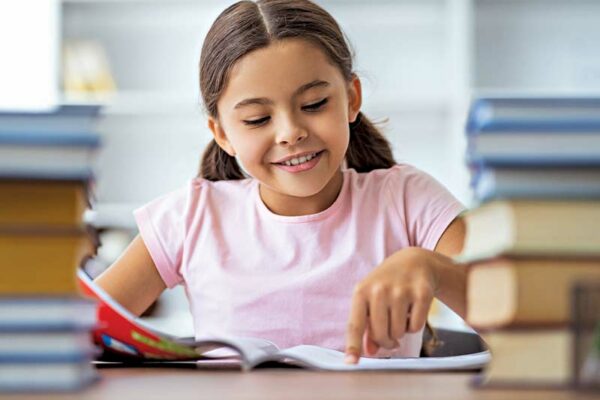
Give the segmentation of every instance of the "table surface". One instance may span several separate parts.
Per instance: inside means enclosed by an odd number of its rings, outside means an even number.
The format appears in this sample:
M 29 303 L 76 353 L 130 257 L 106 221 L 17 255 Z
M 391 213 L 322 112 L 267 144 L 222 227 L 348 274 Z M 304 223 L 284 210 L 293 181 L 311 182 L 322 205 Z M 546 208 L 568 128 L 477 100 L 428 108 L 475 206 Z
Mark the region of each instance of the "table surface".
M 102 379 L 92 386 L 78 393 L 35 396 L 19 395 L 2 395 L 1 399 L 21 399 L 28 398 L 41 399 L 149 399 L 172 400 L 195 399 L 329 399 L 428 399 L 496 399 L 500 400 L 535 399 L 545 400 L 562 399 L 600 399 L 600 393 L 578 392 L 567 390 L 539 390 L 475 389 L 470 384 L 474 374 L 462 372 L 451 373 L 393 372 L 318 372 L 296 369 L 262 369 L 246 372 L 235 370 L 206 370 L 159 368 L 104 368 L 99 370 Z

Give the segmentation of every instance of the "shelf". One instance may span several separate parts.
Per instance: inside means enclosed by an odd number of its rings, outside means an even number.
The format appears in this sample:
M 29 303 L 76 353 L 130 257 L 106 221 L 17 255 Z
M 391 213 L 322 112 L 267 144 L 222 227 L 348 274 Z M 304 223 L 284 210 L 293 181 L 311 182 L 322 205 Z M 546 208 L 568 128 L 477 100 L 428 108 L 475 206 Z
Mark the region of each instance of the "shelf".
M 197 4 L 199 0 L 61 0 L 61 3 L 66 4 L 131 4 L 193 4 Z M 201 0 L 205 3 L 211 3 L 216 4 L 221 3 L 217 0 Z
M 154 115 L 194 115 L 203 116 L 203 111 L 199 97 L 195 97 L 177 92 L 170 92 L 146 90 L 132 90 L 128 91 L 120 91 L 113 94 L 100 95 L 96 96 L 63 96 L 63 103 L 91 103 L 104 105 L 102 112 L 105 115 L 145 115 L 149 114 Z
M 133 90 L 97 97 L 73 96 L 63 97 L 63 103 L 91 103 L 104 105 L 103 114 L 108 115 L 176 115 L 180 114 L 204 116 L 203 106 L 201 105 L 200 98 L 196 98 L 176 92 L 146 91 L 137 91 Z M 363 108 L 367 111 L 379 114 L 390 114 L 410 112 L 430 112 L 441 113 L 450 109 L 450 104 L 447 96 L 440 94 L 415 94 L 407 93 L 400 97 L 393 98 L 386 96 L 370 99 L 363 99 Z
M 481 96 L 517 97 L 528 97 L 535 96 L 546 97 L 550 96 L 565 97 L 600 97 L 600 90 L 596 89 L 583 89 L 579 88 L 575 89 L 569 89 L 559 88 L 555 89 L 543 88 L 534 88 L 530 89 L 502 87 L 475 87 L 472 91 L 474 95 Z
M 112 229 L 137 230 L 137 226 L 133 214 L 133 210 L 140 207 L 143 204 L 137 203 L 99 203 L 94 205 L 94 209 L 85 211 L 84 221 L 91 226 L 101 229 Z
M 363 99 L 363 104 L 362 108 L 367 112 L 375 114 L 392 114 L 414 112 L 418 113 L 425 112 L 441 113 L 446 112 L 449 108 L 449 103 L 446 97 L 442 95 L 431 95 L 411 94 L 407 93 L 400 97 L 393 98 L 391 97 L 384 97 L 369 99 Z

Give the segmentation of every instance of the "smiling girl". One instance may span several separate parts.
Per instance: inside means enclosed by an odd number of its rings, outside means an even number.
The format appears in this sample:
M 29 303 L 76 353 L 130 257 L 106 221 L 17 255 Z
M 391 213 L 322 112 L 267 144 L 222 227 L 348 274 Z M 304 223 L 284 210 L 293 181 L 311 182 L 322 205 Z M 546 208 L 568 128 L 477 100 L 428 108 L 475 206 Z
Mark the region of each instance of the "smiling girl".
M 116 262 L 96 282 L 131 312 L 141 314 L 166 288 L 184 284 L 193 316 L 196 337 L 219 336 L 250 336 L 268 339 L 282 347 L 309 343 L 347 352 L 347 362 L 356 363 L 361 354 L 372 356 L 414 357 L 420 354 L 424 326 L 433 297 L 437 297 L 460 315 L 465 313 L 465 266 L 454 264 L 449 257 L 461 251 L 465 226 L 458 216 L 464 207 L 440 184 L 421 170 L 394 162 L 389 143 L 361 111 L 361 82 L 352 69 L 352 55 L 337 22 L 322 8 L 307 0 L 238 1 L 220 14 L 205 37 L 200 60 L 200 87 L 214 139 L 203 154 L 201 174 L 181 189 L 161 197 L 134 212 L 140 233 Z

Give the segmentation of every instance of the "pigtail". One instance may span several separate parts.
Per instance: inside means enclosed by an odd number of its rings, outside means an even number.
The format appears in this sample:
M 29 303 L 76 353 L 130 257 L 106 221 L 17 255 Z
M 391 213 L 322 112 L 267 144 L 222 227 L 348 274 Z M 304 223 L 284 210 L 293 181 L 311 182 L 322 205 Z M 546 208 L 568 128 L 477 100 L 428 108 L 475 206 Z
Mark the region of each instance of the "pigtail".
M 424 338 L 424 342 L 422 346 L 422 356 L 431 357 L 434 355 L 435 350 L 445 343 L 441 340 L 439 338 L 436 331 L 432 327 L 427 320 L 425 327 L 425 331 L 423 336 Z
M 354 122 L 350 124 L 350 136 L 349 145 L 346 154 L 346 158 L 347 166 L 354 169 L 358 172 L 368 172 L 375 169 L 381 169 L 390 168 L 396 164 L 393 155 L 390 143 L 368 118 L 367 118 L 360 112 Z
M 237 180 L 245 178 L 235 158 L 231 156 L 218 145 L 214 139 L 207 145 L 202 157 L 200 172 L 201 177 L 210 181 L 229 180 Z

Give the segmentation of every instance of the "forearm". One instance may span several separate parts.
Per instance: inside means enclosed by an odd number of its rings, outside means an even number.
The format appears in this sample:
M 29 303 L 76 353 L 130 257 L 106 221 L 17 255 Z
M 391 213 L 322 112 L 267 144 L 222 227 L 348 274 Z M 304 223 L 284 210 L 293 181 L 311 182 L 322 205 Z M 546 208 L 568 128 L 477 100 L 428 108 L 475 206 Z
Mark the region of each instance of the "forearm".
M 451 258 L 438 253 L 433 253 L 435 258 L 433 265 L 437 282 L 436 283 L 435 297 L 444 303 L 460 316 L 466 318 L 466 289 L 467 265 L 453 262 Z
M 141 237 L 137 236 L 119 259 L 110 267 L 95 279 L 96 283 L 122 306 L 138 317 L 151 305 L 166 288 Z

